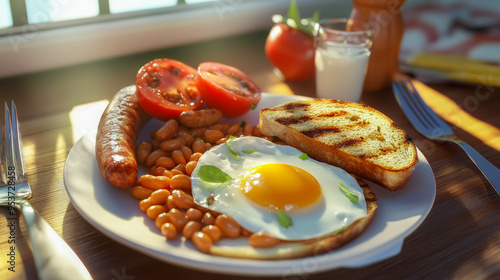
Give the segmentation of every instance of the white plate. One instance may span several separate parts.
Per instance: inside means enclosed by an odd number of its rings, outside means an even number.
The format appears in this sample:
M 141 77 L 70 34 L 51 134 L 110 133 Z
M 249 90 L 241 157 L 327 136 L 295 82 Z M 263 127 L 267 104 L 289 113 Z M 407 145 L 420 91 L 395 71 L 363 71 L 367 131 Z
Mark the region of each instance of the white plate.
M 64 168 L 64 180 L 67 192 L 74 206 L 83 217 L 105 235 L 129 247 L 145 254 L 166 262 L 199 270 L 229 274 L 277 276 L 307 274 L 342 267 L 358 267 L 374 263 L 396 255 L 400 252 L 404 239 L 418 227 L 426 217 L 433 205 L 436 191 L 435 179 L 431 168 L 422 153 L 418 151 L 419 161 L 416 165 L 411 179 L 405 188 L 396 192 L 392 192 L 370 183 L 378 198 L 378 209 L 374 219 L 367 229 L 357 238 L 343 247 L 325 254 L 298 259 L 265 261 L 227 258 L 200 253 L 191 243 L 180 240 L 175 242 L 166 242 L 152 220 L 139 210 L 138 200 L 132 197 L 129 190 L 119 189 L 106 182 L 101 175 L 96 162 L 94 150 L 96 130 L 81 138 L 70 151 Z M 238 122 L 242 119 L 249 123 L 256 124 L 258 120 L 258 112 L 260 108 L 273 106 L 288 101 L 305 98 L 299 96 L 264 94 L 257 108 L 240 118 L 231 120 Z M 151 130 L 162 123 L 152 119 L 143 129 L 137 141 L 146 140 Z

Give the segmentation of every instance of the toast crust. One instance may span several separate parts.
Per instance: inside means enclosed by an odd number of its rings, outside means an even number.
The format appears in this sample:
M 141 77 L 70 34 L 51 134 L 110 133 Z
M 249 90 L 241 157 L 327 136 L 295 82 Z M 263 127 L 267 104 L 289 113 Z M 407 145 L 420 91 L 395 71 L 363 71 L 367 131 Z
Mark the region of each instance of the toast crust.
M 260 111 L 259 125 L 262 133 L 268 136 L 276 136 L 286 143 L 306 153 L 312 158 L 341 168 L 360 177 L 370 180 L 390 190 L 397 190 L 403 188 L 410 178 L 415 165 L 418 161 L 416 149 L 410 137 L 390 119 L 380 112 L 368 106 L 351 102 L 326 99 L 307 99 L 287 103 L 271 108 L 265 108 Z M 387 144 L 389 136 L 398 139 Z
M 338 248 L 348 243 L 357 237 L 369 226 L 375 215 L 377 208 L 377 197 L 368 184 L 359 178 L 356 178 L 363 191 L 367 207 L 367 215 L 340 231 L 331 233 L 327 235 L 313 239 L 297 241 L 283 241 L 279 244 L 270 248 L 256 248 L 249 245 L 241 246 L 221 246 L 215 245 L 211 247 L 210 253 L 216 255 L 237 258 L 258 259 L 262 260 L 267 259 L 287 259 L 314 256 L 328 252 Z

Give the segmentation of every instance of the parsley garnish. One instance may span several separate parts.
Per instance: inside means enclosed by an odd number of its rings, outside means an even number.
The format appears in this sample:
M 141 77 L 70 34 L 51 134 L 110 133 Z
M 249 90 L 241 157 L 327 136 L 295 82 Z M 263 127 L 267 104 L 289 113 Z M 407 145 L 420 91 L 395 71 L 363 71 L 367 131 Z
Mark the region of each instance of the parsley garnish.
M 258 151 L 258 149 L 249 149 L 241 151 L 246 154 L 250 154 L 254 153 Z
M 352 202 L 350 203 L 357 203 L 359 199 L 359 197 L 346 188 L 342 183 L 338 182 L 338 184 L 341 189 L 345 194 L 347 198 Z
M 226 141 L 226 146 L 227 144 L 228 149 L 232 155 L 239 159 L 240 157 L 241 159 L 241 155 L 237 152 L 233 150 L 230 144 L 231 141 L 237 138 L 233 136 L 229 136 L 231 137 Z
M 277 216 L 279 224 L 283 227 L 287 228 L 293 225 L 293 223 L 291 219 L 285 212 L 280 209 L 278 211 L 278 216 Z
M 307 159 L 308 158 L 310 157 L 305 153 L 299 156 L 299 158 L 303 160 Z
M 226 173 L 217 167 L 212 165 L 201 165 L 196 174 L 200 177 L 200 179 L 207 182 L 216 183 L 223 183 L 232 180 L 232 177 L 231 177 Z

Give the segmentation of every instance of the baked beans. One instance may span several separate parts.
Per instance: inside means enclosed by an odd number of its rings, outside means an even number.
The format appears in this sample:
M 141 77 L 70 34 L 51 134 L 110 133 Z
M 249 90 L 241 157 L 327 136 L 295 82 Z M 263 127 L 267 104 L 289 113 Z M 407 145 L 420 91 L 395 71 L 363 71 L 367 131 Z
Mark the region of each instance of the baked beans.
M 157 216 L 155 220 L 155 224 L 158 229 L 161 229 L 161 226 L 166 223 L 169 222 L 169 217 L 167 212 L 163 212 Z
M 214 129 L 207 129 L 204 133 L 205 142 L 206 141 L 209 143 L 215 143 L 220 139 L 224 137 L 224 133 L 222 131 Z
M 144 175 L 142 175 L 139 179 L 138 183 L 142 186 L 151 189 L 155 190 L 160 189 L 168 189 L 170 185 L 171 179 L 165 176 L 156 176 L 148 174 Z
M 265 233 L 253 233 L 243 228 L 231 217 L 225 214 L 220 214 L 195 203 L 191 193 L 191 176 L 201 156 L 213 146 L 223 144 L 232 136 L 238 137 L 248 135 L 258 136 L 273 141 L 271 137 L 263 137 L 258 126 L 253 126 L 247 123 L 222 124 L 222 123 L 213 124 L 209 126 L 188 128 L 173 119 L 168 121 L 159 129 L 151 133 L 152 141 L 139 143 L 136 149 L 138 162 L 149 167 L 149 174 L 143 175 L 138 179 L 138 184 L 132 188 L 132 195 L 140 200 L 139 207 L 149 217 L 154 220 L 156 226 L 167 239 L 176 239 L 179 235 L 191 240 L 201 252 L 209 253 L 212 245 L 222 238 L 248 237 L 250 245 L 259 248 L 273 247 L 281 241 Z
M 192 235 L 196 232 L 200 231 L 202 227 L 202 226 L 201 222 L 197 221 L 188 221 L 186 225 L 184 227 L 182 233 L 183 236 L 188 239 L 191 239 Z
M 139 207 L 141 211 L 146 212 L 148 208 L 152 206 L 153 205 L 150 198 L 148 196 L 148 198 L 141 200 L 139 204 Z
M 173 203 L 179 208 L 184 209 L 188 209 L 194 207 L 194 200 L 192 196 L 179 189 L 175 189 L 172 191 Z
M 165 206 L 163 205 L 154 205 L 153 203 L 153 205 L 148 208 L 147 208 L 146 212 L 149 218 L 150 217 L 152 219 L 156 219 L 159 215 L 167 210 Z
M 131 191 L 132 195 L 136 198 L 141 199 L 145 199 L 149 197 L 151 197 L 150 196 L 154 190 L 141 186 L 134 186 Z
M 178 149 L 173 151 L 172 150 L 172 155 L 171 155 L 173 160 L 177 165 L 180 164 L 185 164 L 187 163 L 183 153 Z
M 186 224 L 188 220 L 187 219 L 187 218 L 183 212 L 175 208 L 172 208 L 168 213 L 170 222 L 174 225 L 176 229 L 181 230 Z
M 170 188 L 173 189 L 191 189 L 191 179 L 188 175 L 182 174 L 177 174 L 172 177 L 170 181 Z
M 205 153 L 206 149 L 206 146 L 203 140 L 199 139 L 199 138 L 194 141 L 192 146 L 192 150 L 194 153 L 198 153 L 202 154 Z
M 177 235 L 177 230 L 175 226 L 171 223 L 167 222 L 162 225 L 160 229 L 161 229 L 161 233 L 168 239 L 175 239 Z
M 256 232 L 258 233 L 254 233 L 249 236 L 249 244 L 254 247 L 261 248 L 266 248 L 275 246 L 280 243 L 280 240 L 273 237 L 268 234 L 260 232 Z
M 197 165 L 197 161 L 191 160 L 193 161 L 189 161 L 186 165 L 185 170 L 187 175 L 190 176 L 191 176 L 192 172 L 193 172 Z
M 161 157 L 165 157 L 168 156 L 167 152 L 161 149 L 157 149 L 153 151 L 146 157 L 145 164 L 147 166 L 153 166 L 156 162 L 157 159 Z
M 184 139 L 185 143 L 184 145 L 188 146 L 188 147 L 192 146 L 193 142 L 194 142 L 194 138 L 188 131 L 184 130 L 177 132 L 177 137 Z
M 159 189 L 151 193 L 150 197 L 152 204 L 158 205 L 163 204 L 165 204 L 167 200 L 170 195 L 170 191 L 169 191 L 166 189 Z
M 159 141 L 163 141 L 169 139 L 173 137 L 177 131 L 179 126 L 178 122 L 174 119 L 170 119 L 159 129 L 155 132 L 155 138 L 159 140 Z
M 213 225 L 215 222 L 215 216 L 210 212 L 205 212 L 203 215 L 202 219 L 202 223 L 205 225 Z
M 181 146 L 185 145 L 185 141 L 184 139 L 179 137 L 179 138 L 170 139 L 162 142 L 160 144 L 160 148 L 165 151 L 170 152 L 180 148 Z
M 197 249 L 205 253 L 210 253 L 211 246 L 213 245 L 213 242 L 209 236 L 203 232 L 200 231 L 193 233 L 192 240 Z
M 216 226 L 214 225 L 207 225 L 202 228 L 202 232 L 203 232 L 209 236 L 213 242 L 215 242 L 219 240 L 221 238 L 222 234 L 221 230 Z
M 166 204 L 168 208 L 168 209 L 172 209 L 176 207 L 176 206 L 173 199 L 173 195 L 169 195 L 167 199 Z
M 155 163 L 157 167 L 162 167 L 166 169 L 171 169 L 175 167 L 176 165 L 175 161 L 170 157 L 164 156 L 157 158 Z
M 152 144 L 148 142 L 143 142 L 139 144 L 136 149 L 136 154 L 137 162 L 143 164 L 145 163 L 147 158 L 152 151 Z
M 186 211 L 186 215 L 188 219 L 188 220 L 195 221 L 201 221 L 202 217 L 203 217 L 203 213 L 198 209 L 194 208 L 190 208 Z
M 239 224 L 231 217 L 225 214 L 222 214 L 217 216 L 214 223 L 221 231 L 224 235 L 225 236 L 229 238 L 235 238 L 240 236 L 241 232 L 241 228 Z

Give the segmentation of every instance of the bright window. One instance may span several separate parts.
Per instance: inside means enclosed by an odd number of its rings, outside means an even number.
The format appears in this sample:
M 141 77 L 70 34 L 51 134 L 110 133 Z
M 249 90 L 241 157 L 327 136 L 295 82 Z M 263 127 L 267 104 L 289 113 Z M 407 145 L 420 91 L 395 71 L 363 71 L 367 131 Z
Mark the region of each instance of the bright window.
M 98 0 L 25 0 L 26 6 L 26 11 L 29 24 L 34 24 L 75 19 L 93 17 L 99 15 L 99 7 Z
M 273 23 L 271 19 L 274 14 L 285 14 L 291 0 L 125 0 L 0 0 L 0 63 L 0 78 L 30 73 L 144 52 L 153 50 L 157 50 L 250 32 L 266 30 L 270 29 Z M 315 10 L 325 11 L 331 17 L 338 17 L 349 12 L 351 6 L 350 1 L 340 0 L 297 0 L 303 15 L 312 15 Z
M 209 2 L 226 4 L 242 3 L 249 0 L 140 0 L 23 0 L 0 0 L 0 29 L 4 29 L 0 34 L 13 34 L 8 31 L 9 27 L 14 27 L 12 32 L 19 32 L 19 26 L 36 25 L 36 30 L 41 30 L 46 28 L 59 27 L 65 26 L 67 21 L 79 19 L 84 19 L 77 22 L 78 25 L 87 22 L 105 21 L 114 19 L 108 15 L 113 14 L 132 13 L 148 10 L 153 14 L 159 12 L 154 9 L 162 9 L 161 12 L 165 12 L 165 9 L 172 8 L 172 11 L 184 10 L 187 6 L 198 6 L 209 5 Z M 69 26 L 75 23 L 68 23 Z M 104 15 L 109 17 L 100 17 Z
M 0 28 L 8 27 L 13 25 L 13 21 L 12 18 L 10 5 L 9 0 L 0 0 Z
M 139 0 L 141 1 L 135 0 L 108 0 L 109 4 L 110 12 L 113 13 L 119 13 L 135 11 L 142 10 L 157 8 L 169 7 L 177 5 L 178 0 Z
M 188 4 L 194 4 L 206 2 L 213 2 L 218 0 L 186 0 L 184 1 Z

